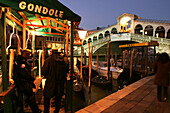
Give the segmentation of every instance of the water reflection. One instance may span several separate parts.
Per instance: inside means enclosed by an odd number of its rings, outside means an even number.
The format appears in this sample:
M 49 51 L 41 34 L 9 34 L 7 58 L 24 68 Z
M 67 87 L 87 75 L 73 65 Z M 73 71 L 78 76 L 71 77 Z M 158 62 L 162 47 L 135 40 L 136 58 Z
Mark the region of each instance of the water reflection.
M 85 82 L 85 85 L 84 90 L 83 90 L 80 92 L 74 92 L 73 95 L 73 110 L 74 112 L 79 110 L 89 105 L 94 103 L 99 100 L 111 94 L 112 93 L 116 92 L 118 88 L 117 81 L 117 80 L 112 81 L 112 84 L 114 85 L 101 85 L 93 84 L 92 82 L 91 87 L 91 93 L 88 93 L 88 80 L 83 81 Z M 76 64 L 77 58 L 74 58 L 74 71 L 80 74 L 79 70 L 77 69 Z M 88 59 L 87 60 L 88 62 Z
M 91 89 L 91 93 L 88 93 L 88 89 L 87 85 L 88 87 L 87 83 L 88 83 L 86 79 L 85 82 L 86 86 L 84 91 L 78 92 L 74 92 L 73 97 L 74 95 L 73 100 L 73 110 L 76 111 L 81 109 L 91 104 L 92 104 L 97 101 L 107 96 L 112 93 L 116 92 L 117 90 L 116 88 L 116 91 L 113 87 L 105 85 L 101 85 L 99 86 L 92 84 Z

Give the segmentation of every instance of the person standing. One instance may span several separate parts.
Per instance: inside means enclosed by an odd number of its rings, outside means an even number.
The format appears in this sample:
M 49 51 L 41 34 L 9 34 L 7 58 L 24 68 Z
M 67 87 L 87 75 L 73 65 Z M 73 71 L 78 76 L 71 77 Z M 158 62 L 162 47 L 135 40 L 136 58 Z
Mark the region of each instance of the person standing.
M 47 58 L 44 63 L 42 70 L 42 74 L 46 80 L 45 86 L 44 89 L 44 113 L 49 113 L 50 99 L 55 96 L 55 111 L 53 112 L 57 113 L 59 112 L 61 104 L 61 99 L 64 93 L 64 84 L 66 80 L 67 74 L 69 70 L 69 64 L 68 59 L 61 54 L 58 50 L 53 49 L 52 51 L 52 55 Z
M 34 82 L 35 78 L 33 76 L 31 72 L 31 66 L 27 60 L 31 54 L 31 50 L 27 49 L 24 49 L 22 53 L 22 55 L 18 55 L 15 61 L 14 62 L 13 76 L 14 82 L 19 93 L 24 94 L 25 97 L 26 95 L 26 100 L 31 109 L 33 113 L 41 113 L 41 110 L 39 109 L 35 99 L 35 95 L 32 88 L 35 88 L 35 86 Z
M 168 92 L 167 89 L 168 91 L 169 82 L 170 70 L 169 55 L 166 53 L 161 53 L 163 54 L 159 54 L 157 57 L 156 61 L 153 63 L 152 67 L 156 73 L 155 74 L 155 78 L 154 82 L 157 86 L 157 97 L 158 101 L 163 102 L 161 101 L 166 101 L 168 97 L 166 96 L 168 96 Z M 163 91 L 163 96 L 162 94 Z

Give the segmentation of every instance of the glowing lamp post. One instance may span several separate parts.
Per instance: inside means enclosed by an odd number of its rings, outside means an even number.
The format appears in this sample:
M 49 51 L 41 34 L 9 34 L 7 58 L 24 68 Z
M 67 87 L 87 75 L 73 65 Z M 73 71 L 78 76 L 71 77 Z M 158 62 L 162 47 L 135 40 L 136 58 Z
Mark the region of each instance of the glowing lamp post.
M 86 37 L 87 31 L 83 30 L 79 30 L 78 32 L 80 39 L 84 39 Z

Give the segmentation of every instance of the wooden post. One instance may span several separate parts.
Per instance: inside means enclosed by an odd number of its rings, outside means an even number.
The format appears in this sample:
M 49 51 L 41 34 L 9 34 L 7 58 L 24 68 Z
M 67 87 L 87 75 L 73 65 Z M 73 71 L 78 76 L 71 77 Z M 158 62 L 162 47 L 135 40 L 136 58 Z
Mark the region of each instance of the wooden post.
M 108 40 L 108 49 L 107 54 L 108 52 L 107 57 L 108 55 L 107 60 L 107 80 L 109 80 L 110 70 L 110 45 Z
M 127 66 L 129 69 L 129 50 L 127 50 Z
M 154 62 L 155 62 L 156 50 L 156 46 L 154 46 Z
M 131 53 L 131 57 L 130 70 L 130 83 L 131 81 L 132 75 L 133 63 L 133 58 L 134 50 L 132 50 Z
M 7 62 L 6 47 L 6 23 L 5 19 L 6 21 L 6 16 L 5 12 L 2 11 L 2 15 L 0 16 L 2 16 L 0 20 L 0 29 L 1 43 L 1 47 L 2 61 L 2 77 L 3 91 L 4 91 L 8 88 L 9 84 L 8 81 L 9 83 L 9 78 L 7 76 Z
M 83 86 L 83 91 L 86 91 L 86 88 L 83 77 L 83 69 L 82 71 L 83 65 L 83 47 L 81 45 L 81 61 L 80 74 L 81 72 L 80 79 L 82 80 Z
M 135 68 L 137 64 L 138 57 L 137 54 L 138 56 L 138 52 L 136 50 L 135 55 Z
M 9 67 L 9 82 L 12 78 L 13 63 L 14 61 L 13 62 L 14 58 L 14 49 L 10 49 L 10 54 Z
M 88 43 L 89 55 L 88 66 L 90 62 L 90 43 Z
M 89 49 L 89 77 L 88 90 L 89 94 L 91 91 L 91 76 L 92 62 L 92 56 L 93 50 L 93 46 L 91 46 L 91 53 L 90 50 L 90 43 L 88 43 Z
M 122 48 L 122 56 L 121 54 L 122 58 L 121 57 L 122 60 L 121 65 L 123 69 L 123 62 L 124 52 Z
M 99 59 L 99 51 L 97 51 L 97 58 L 96 59 L 97 61 L 96 68 L 97 73 L 98 71 Z
M 35 37 L 36 33 L 37 32 L 33 31 L 32 44 L 32 48 L 33 60 L 33 69 L 35 66 Z M 34 72 L 33 70 L 34 76 L 36 76 L 35 70 Z
M 23 44 L 23 49 L 26 49 L 26 21 L 23 21 L 23 38 L 22 36 Z
M 84 55 L 84 63 L 86 67 L 86 52 Z
M 117 50 L 115 53 L 115 58 L 114 63 L 115 61 L 115 67 L 117 63 Z
M 42 37 L 42 67 L 44 65 L 45 59 L 44 49 L 46 48 L 44 48 L 45 44 L 44 37 Z
M 39 78 L 41 78 L 41 65 L 42 67 L 41 63 L 41 59 L 42 51 L 40 49 L 39 54 Z
M 66 38 L 66 55 L 68 59 L 68 49 L 69 37 L 69 30 L 67 26 Z
M 83 81 L 83 78 L 82 68 L 83 60 L 83 47 L 81 45 L 81 62 L 80 71 L 81 75 L 80 77 Z
M 123 71 L 125 67 L 125 59 L 126 51 L 123 51 L 123 58 L 122 62 L 123 66 Z
M 0 19 L 0 35 L 1 39 L 0 37 L 1 42 L 1 46 L 2 62 L 2 82 L 3 86 L 1 87 L 3 87 L 3 91 L 7 90 L 9 86 L 9 79 L 7 75 L 7 61 L 6 48 L 6 9 L 4 9 L 5 11 L 2 11 L 1 15 L 2 17 Z M 14 112 L 12 110 L 12 101 L 10 96 L 7 96 L 4 101 L 4 113 L 10 113 Z M 0 12 L 2 9 L 3 8 L 0 8 Z
M 21 55 L 21 51 L 20 50 L 21 46 L 21 42 L 20 39 L 18 39 L 17 50 L 18 55 Z
M 145 64 L 145 76 L 149 75 L 148 74 L 148 47 L 145 47 L 145 57 L 146 55 Z
M 70 54 L 71 68 L 71 113 L 73 113 L 73 73 L 74 69 L 73 62 L 73 44 L 74 40 L 73 36 L 73 32 L 74 26 L 73 28 L 74 24 L 73 26 L 73 21 L 71 21 L 71 37 L 70 48 L 71 54 Z
M 91 72 L 90 63 L 91 59 L 90 61 L 91 57 L 90 47 L 90 43 L 88 43 L 89 53 L 89 61 L 88 66 L 89 64 L 89 76 L 88 89 L 89 94 L 91 91 Z

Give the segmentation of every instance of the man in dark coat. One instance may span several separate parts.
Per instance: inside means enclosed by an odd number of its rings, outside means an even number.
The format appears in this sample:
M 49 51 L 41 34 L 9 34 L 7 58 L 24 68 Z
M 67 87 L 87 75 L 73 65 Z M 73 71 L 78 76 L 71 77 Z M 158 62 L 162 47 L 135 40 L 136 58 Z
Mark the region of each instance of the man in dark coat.
M 66 80 L 67 74 L 69 70 L 68 59 L 62 55 L 61 54 L 58 50 L 52 50 L 52 55 L 48 57 L 45 61 L 44 65 L 42 69 L 42 76 L 43 74 L 45 79 L 46 77 L 46 81 L 44 89 L 44 113 L 49 113 L 49 111 L 50 99 L 55 96 L 55 113 L 58 113 L 60 109 L 61 99 L 64 93 L 64 83 Z
M 32 88 L 35 88 L 35 84 L 33 83 L 35 79 L 32 75 L 31 72 L 31 67 L 27 60 L 29 57 L 31 53 L 31 51 L 27 49 L 26 49 L 22 51 L 24 52 L 23 53 L 22 55 L 18 55 L 14 63 L 13 76 L 14 82 L 17 88 L 18 92 L 25 95 L 27 99 L 28 100 L 26 100 L 31 108 L 32 112 L 35 113 L 41 113 L 41 111 L 39 109 L 37 104 L 36 103 L 35 96 Z

